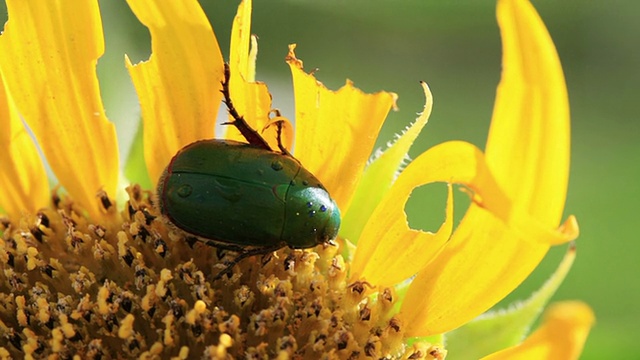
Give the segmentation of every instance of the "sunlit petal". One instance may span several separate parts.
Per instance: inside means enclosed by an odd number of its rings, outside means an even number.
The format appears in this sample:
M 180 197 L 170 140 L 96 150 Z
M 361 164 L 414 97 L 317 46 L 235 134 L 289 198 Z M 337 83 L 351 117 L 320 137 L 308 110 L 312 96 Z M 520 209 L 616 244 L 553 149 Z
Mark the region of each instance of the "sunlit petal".
M 451 141 L 433 147 L 411 162 L 401 174 L 376 208 L 362 233 L 352 264 L 352 281 L 362 277 L 376 285 L 405 279 L 407 274 L 412 275 L 423 269 L 438 253 L 450 235 L 452 228 L 451 204 L 449 199 L 446 221 L 436 235 L 409 228 L 404 208 L 411 193 L 416 187 L 435 182 L 445 182 L 465 184 L 476 191 L 476 198 L 488 199 L 483 205 L 497 213 L 505 213 L 509 203 L 500 191 L 488 170 L 482 152 L 476 147 L 463 141 Z M 399 256 L 394 261 L 404 262 L 404 267 L 397 275 L 388 270 L 385 278 L 372 278 L 370 274 L 376 271 L 379 263 L 389 261 L 384 259 L 391 249 L 396 249 L 393 256 Z
M 101 213 L 96 193 L 102 188 L 110 196 L 115 196 L 119 169 L 118 150 L 115 129 L 105 116 L 95 70 L 97 59 L 103 54 L 104 46 L 101 21 L 97 1 L 27 1 L 7 1 L 9 20 L 0 39 L 0 53 L 11 56 L 0 56 L 0 63 L 6 84 L 19 111 L 34 133 L 48 161 L 60 182 L 77 202 L 87 209 L 92 217 L 100 219 Z
M 342 226 L 340 230 L 341 235 L 353 243 L 357 243 L 361 233 L 374 210 L 393 183 L 404 162 L 408 159 L 408 153 L 409 149 L 428 121 L 433 105 L 433 97 L 426 83 L 421 82 L 426 98 L 424 109 L 414 123 L 386 150 L 367 166 L 360 182 L 353 196 L 351 210 L 343 216 Z
M 460 327 L 446 333 L 446 339 L 447 349 L 461 358 L 470 359 L 477 359 L 505 348 L 519 344 L 530 332 L 533 325 L 565 279 L 576 257 L 576 245 L 570 244 L 560 264 L 550 278 L 526 300 L 513 302 L 508 307 L 489 311 Z
M 4 144 L 4 150 L 0 152 L 0 163 L 2 167 L 0 174 L 0 188 L 4 192 L 0 198 L 0 206 L 13 220 L 17 220 L 23 212 L 34 213 L 49 202 L 49 189 L 46 174 L 33 140 L 26 130 L 22 123 L 12 100 L 5 88 L 3 78 L 0 71 L 0 129 L 0 143 Z
M 128 0 L 129 6 L 143 24 L 148 27 L 152 38 L 152 54 L 148 61 L 133 66 L 127 57 L 126 62 L 140 101 L 144 127 L 144 143 L 145 157 L 150 177 L 155 184 L 161 173 L 171 158 L 180 148 L 198 139 L 214 137 L 215 122 L 222 95 L 220 91 L 223 78 L 223 61 L 217 40 L 205 15 L 197 1 L 152 1 Z
M 561 65 L 553 43 L 542 21 L 531 4 L 522 0 L 500 0 L 498 4 L 498 20 L 501 30 L 503 45 L 503 72 L 496 99 L 486 150 L 487 161 L 498 182 L 514 203 L 514 211 L 532 216 L 549 228 L 555 228 L 560 222 L 566 197 L 569 169 L 569 147 L 570 129 L 568 97 Z
M 414 275 L 428 264 L 437 254 L 450 236 L 453 228 L 453 201 L 452 186 L 449 184 L 445 221 L 435 234 L 418 230 L 413 230 L 408 227 L 406 216 L 398 217 L 398 213 L 404 215 L 402 207 L 406 201 L 396 201 L 401 206 L 386 209 L 394 212 L 394 214 L 386 214 L 388 220 L 378 228 L 378 237 L 367 237 L 377 242 L 377 246 L 358 246 L 352 265 L 352 275 L 350 283 L 360 278 L 383 288 L 392 286 Z M 365 234 L 371 236 L 370 226 L 369 224 Z M 392 189 L 391 193 L 398 193 Z
M 506 349 L 483 358 L 484 360 L 513 359 L 564 359 L 569 360 L 578 359 L 595 319 L 593 312 L 589 306 L 579 301 L 566 301 L 551 305 L 545 314 L 542 325 L 522 343 L 516 346 Z
M 235 108 L 251 127 L 259 131 L 267 125 L 271 108 L 271 96 L 265 83 L 255 81 L 255 63 L 258 51 L 257 38 L 251 34 L 251 22 L 252 0 L 243 0 L 239 6 L 232 28 L 230 56 L 229 60 L 231 73 L 230 92 Z M 228 126 L 226 138 L 247 142 L 233 126 Z M 274 138 L 269 138 L 270 142 L 271 145 Z
M 438 258 L 416 277 L 407 294 L 402 311 L 406 318 L 425 320 L 411 323 L 409 333 L 419 335 L 437 334 L 458 327 L 491 307 L 522 282 L 538 264 L 551 245 L 577 237 L 577 225 L 572 218 L 557 230 L 565 199 L 568 170 L 568 107 L 562 74 L 553 44 L 534 8 L 527 2 L 520 0 L 500 0 L 498 7 L 498 17 L 504 44 L 504 70 L 498 94 L 486 158 L 487 163 L 507 197 L 509 206 L 488 208 L 485 202 L 493 199 L 483 196 L 482 202 L 473 203 L 452 238 Z M 540 206 L 544 202 L 551 198 L 546 206 Z
M 380 92 L 373 94 L 366 94 L 354 87 L 352 82 L 347 81 L 346 85 L 336 91 L 329 90 L 312 75 L 305 72 L 302 68 L 302 61 L 295 57 L 294 46 L 290 46 L 290 50 L 287 60 L 291 68 L 294 87 L 296 114 L 296 133 L 295 154 L 302 164 L 319 178 L 327 188 L 343 213 L 347 213 L 352 198 L 383 122 L 395 102 L 396 95 L 388 92 Z
M 450 241 L 439 256 L 417 275 L 407 293 L 401 312 L 403 319 L 415 319 L 408 326 L 407 333 L 416 336 L 424 336 L 441 333 L 458 327 L 486 310 L 501 299 L 521 282 L 537 265 L 548 250 L 548 246 L 521 241 L 504 223 L 491 212 L 476 205 L 472 204 Z

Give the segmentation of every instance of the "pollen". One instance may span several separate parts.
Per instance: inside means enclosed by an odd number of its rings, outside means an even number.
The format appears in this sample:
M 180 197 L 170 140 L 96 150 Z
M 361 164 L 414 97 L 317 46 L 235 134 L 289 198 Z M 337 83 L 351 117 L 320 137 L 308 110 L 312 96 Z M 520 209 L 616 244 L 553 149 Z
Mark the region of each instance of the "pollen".
M 225 358 L 336 359 L 392 358 L 405 359 L 445 359 L 446 349 L 423 341 L 405 345 L 403 324 L 393 315 L 397 297 L 393 289 L 377 289 L 365 281 L 347 284 L 348 263 L 343 259 L 338 246 L 322 245 L 310 250 L 283 249 L 266 255 L 244 259 L 220 279 L 214 278 L 234 255 L 187 238 L 166 223 L 153 207 L 151 194 L 134 185 L 128 188 L 130 198 L 122 212 L 113 216 L 105 223 L 92 223 L 69 198 L 62 197 L 53 208 L 43 209 L 35 215 L 25 215 L 16 223 L 3 221 L 0 243 L 0 317 L 0 355 L 99 359 L 128 357 L 185 359 L 195 357 Z M 111 201 L 101 203 L 109 205 L 109 212 L 114 208 Z

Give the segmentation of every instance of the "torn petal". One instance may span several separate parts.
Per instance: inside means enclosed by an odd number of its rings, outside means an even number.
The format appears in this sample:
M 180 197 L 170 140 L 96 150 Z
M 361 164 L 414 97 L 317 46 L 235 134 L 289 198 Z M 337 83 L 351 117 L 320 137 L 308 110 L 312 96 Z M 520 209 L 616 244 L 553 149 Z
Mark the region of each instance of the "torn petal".
M 140 21 L 148 27 L 152 38 L 152 55 L 148 61 L 134 65 L 126 57 L 126 62 L 140 101 L 144 126 L 144 144 L 145 158 L 151 179 L 155 184 L 165 167 L 178 150 L 190 143 L 199 139 L 214 137 L 215 120 L 222 96 L 220 92 L 223 78 L 223 61 L 216 37 L 205 15 L 197 1 L 183 1 L 179 2 L 167 1 L 154 2 L 134 0 L 128 0 L 129 5 Z
M 453 202 L 452 185 L 449 183 L 445 220 L 437 232 L 433 233 L 410 229 L 407 223 L 406 217 L 399 219 L 395 213 L 400 211 L 404 214 L 403 209 L 391 208 L 384 209 L 389 212 L 388 217 L 391 221 L 387 221 L 379 226 L 376 239 L 379 246 L 367 247 L 362 251 L 358 246 L 352 265 L 351 283 L 359 279 L 363 279 L 382 288 L 393 286 L 414 275 L 428 264 L 437 254 L 449 238 L 453 228 Z M 403 207 L 408 197 L 403 202 L 398 199 L 397 203 Z M 371 232 L 367 229 L 367 236 L 374 236 Z
M 408 318 L 426 318 L 425 323 L 412 323 L 408 333 L 424 335 L 441 333 L 460 326 L 488 309 L 519 285 L 531 272 L 545 255 L 550 245 L 566 241 L 577 235 L 577 225 L 572 219 L 559 231 L 555 231 L 563 211 L 566 195 L 569 165 L 569 114 L 566 87 L 559 60 L 552 41 L 543 23 L 529 1 L 511 0 L 498 0 L 498 17 L 503 43 L 503 72 L 498 91 L 486 153 L 486 162 L 508 201 L 505 206 L 487 207 L 487 203 L 497 200 L 492 196 L 482 196 L 482 200 L 472 204 L 450 241 L 438 258 L 416 277 L 408 293 L 402 310 Z
M 433 106 L 433 98 L 426 82 L 421 82 L 426 98 L 424 109 L 416 120 L 393 144 L 371 163 L 367 166 L 360 182 L 353 196 L 351 211 L 344 215 L 340 232 L 343 237 L 356 244 L 365 225 L 378 204 L 391 186 L 408 154 L 409 149 L 427 122 Z
M 348 211 L 354 191 L 358 184 L 381 127 L 390 109 L 395 103 L 396 95 L 388 92 L 382 92 L 367 94 L 358 89 L 349 81 L 337 91 L 331 91 L 302 69 L 302 62 L 295 57 L 294 49 L 295 45 L 291 45 L 287 60 L 292 73 L 294 88 L 296 115 L 296 156 L 304 166 L 319 178 L 327 188 L 343 213 Z
M 265 83 L 255 81 L 256 61 L 258 50 L 257 38 L 251 35 L 251 22 L 252 0 L 245 0 L 240 3 L 232 28 L 230 58 L 230 70 L 231 74 L 230 85 L 230 94 L 234 105 L 237 111 L 247 122 L 251 128 L 259 130 L 264 128 L 269 121 L 269 114 L 271 110 L 271 96 Z M 244 138 L 234 126 L 228 126 L 225 137 L 229 139 L 246 142 Z M 270 143 L 270 139 L 265 139 Z
M 448 215 L 445 224 L 438 233 L 438 236 L 409 228 L 404 210 L 405 205 L 411 193 L 416 187 L 435 182 L 444 182 L 465 184 L 474 190 L 477 198 L 484 201 L 483 206 L 497 213 L 507 213 L 509 202 L 503 195 L 489 172 L 480 149 L 471 144 L 460 141 L 451 141 L 433 147 L 411 162 L 401 174 L 372 214 L 361 235 L 352 266 L 352 281 L 365 276 L 367 281 L 377 285 L 377 281 L 389 281 L 385 279 L 374 280 L 362 274 L 373 271 L 366 269 L 378 267 L 384 261 L 384 252 L 397 247 L 399 261 L 405 261 L 406 266 L 404 270 L 412 275 L 422 270 L 436 255 L 447 240 L 452 230 L 450 222 L 452 217 Z M 417 256 L 424 259 L 419 261 L 412 261 Z M 389 279 L 397 280 L 391 273 Z M 375 258 L 373 254 L 380 254 Z

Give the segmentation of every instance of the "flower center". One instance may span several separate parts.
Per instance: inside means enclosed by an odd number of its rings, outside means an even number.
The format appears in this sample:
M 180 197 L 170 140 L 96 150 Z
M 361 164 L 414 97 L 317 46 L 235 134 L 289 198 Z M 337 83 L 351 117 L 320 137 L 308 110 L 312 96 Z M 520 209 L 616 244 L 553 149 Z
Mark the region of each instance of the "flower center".
M 346 283 L 347 267 L 336 246 L 319 246 L 311 250 L 294 250 L 286 248 L 270 254 L 244 259 L 228 274 L 216 281 L 211 280 L 234 255 L 186 238 L 182 233 L 167 225 L 152 206 L 149 193 L 133 186 L 128 188 L 130 199 L 119 216 L 110 216 L 105 224 L 93 224 L 80 214 L 68 197 L 56 202 L 56 208 L 44 209 L 36 215 L 25 215 L 18 224 L 3 222 L 4 231 L 0 245 L 0 305 L 1 335 L 10 343 L 0 350 L 15 356 L 27 354 L 42 356 L 57 354 L 67 356 L 80 355 L 85 358 L 152 355 L 164 357 L 208 356 L 262 358 L 281 356 L 300 358 L 319 358 L 325 355 L 338 358 L 391 357 L 444 358 L 444 350 L 428 344 L 406 346 L 403 341 L 403 327 L 393 315 L 395 296 L 392 289 L 384 289 L 372 295 L 371 285 L 365 282 Z

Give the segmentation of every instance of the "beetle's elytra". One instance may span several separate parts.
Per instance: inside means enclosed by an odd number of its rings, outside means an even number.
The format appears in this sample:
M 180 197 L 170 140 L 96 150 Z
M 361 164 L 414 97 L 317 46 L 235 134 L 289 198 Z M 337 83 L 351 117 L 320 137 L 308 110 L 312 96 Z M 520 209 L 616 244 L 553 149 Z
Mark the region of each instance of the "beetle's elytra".
M 197 141 L 184 147 L 173 157 L 160 178 L 157 190 L 159 210 L 170 223 L 181 230 L 213 246 L 238 252 L 238 256 L 218 277 L 229 271 L 233 265 L 245 257 L 258 254 L 264 254 L 286 246 L 293 248 L 308 248 L 331 241 L 336 237 L 340 226 L 340 212 L 336 204 L 318 179 L 301 165 L 282 145 L 278 139 L 280 152 L 273 151 L 256 131 L 250 128 L 233 107 L 228 91 L 229 71 L 225 65 L 225 80 L 223 84 L 223 92 L 228 109 L 234 120 L 231 124 L 237 127 L 249 143 L 214 139 Z
M 339 210 L 319 181 L 293 158 L 248 144 L 227 140 L 201 140 L 187 146 L 178 152 L 165 170 L 159 189 L 161 212 L 177 227 L 193 235 L 236 245 L 260 247 L 281 245 L 296 248 L 307 248 L 332 240 L 337 234 L 340 221 Z

